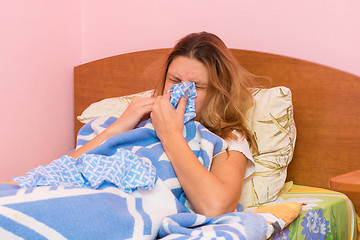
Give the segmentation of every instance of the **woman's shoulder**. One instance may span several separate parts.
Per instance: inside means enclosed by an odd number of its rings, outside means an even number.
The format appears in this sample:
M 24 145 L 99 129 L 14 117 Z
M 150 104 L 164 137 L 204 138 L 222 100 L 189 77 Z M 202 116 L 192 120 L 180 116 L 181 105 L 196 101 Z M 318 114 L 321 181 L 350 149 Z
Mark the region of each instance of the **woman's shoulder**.
M 250 146 L 248 142 L 243 134 L 235 130 L 232 132 L 236 135 L 237 139 L 230 139 L 225 141 L 228 143 L 228 151 L 238 151 L 242 153 L 248 159 L 247 164 L 245 176 L 245 178 L 249 177 L 254 171 L 255 169 L 255 165 L 252 154 L 250 148 Z
M 248 142 L 243 134 L 238 131 L 234 130 L 232 132 L 236 137 L 237 138 L 233 138 L 225 140 L 228 144 L 228 150 L 235 150 L 239 148 L 244 148 L 249 149 L 250 152 L 250 147 Z

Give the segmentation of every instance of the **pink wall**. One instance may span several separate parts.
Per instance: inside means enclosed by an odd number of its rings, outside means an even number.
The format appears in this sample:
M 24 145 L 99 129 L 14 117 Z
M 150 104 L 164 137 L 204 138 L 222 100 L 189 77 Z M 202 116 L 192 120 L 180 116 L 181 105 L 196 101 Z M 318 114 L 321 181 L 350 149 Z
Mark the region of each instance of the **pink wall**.
M 72 149 L 74 144 L 73 137 L 73 66 L 80 63 L 80 5 L 80 1 L 68 0 L 59 1 L 37 0 L 30 1 L 24 0 L 15 0 L 13 1 L 0 1 L 0 30 L 1 34 L 0 47 L 0 99 L 1 111 L 0 124 L 1 128 L 0 147 L 0 180 L 8 179 L 12 176 L 22 175 L 29 170 L 41 164 L 45 164 Z
M 188 33 L 204 30 L 216 33 L 231 47 L 269 52 L 305 59 L 344 70 L 355 74 L 360 75 L 360 43 L 360 18 L 358 14 L 360 4 L 359 0 L 322 0 L 318 1 L 306 0 L 293 1 L 283 0 L 272 1 L 264 0 L 227 0 L 221 1 L 199 0 L 195 1 L 189 0 L 175 1 L 161 0 L 153 1 L 141 0 L 125 1 L 109 0 L 105 1 L 87 0 L 83 6 L 83 16 L 82 29 L 83 33 L 82 56 L 82 61 L 85 62 L 121 53 L 152 48 L 165 47 L 171 47 L 181 37 Z
M 59 1 L 37 0 L 15 0 L 11 1 L 0 1 L 0 28 L 1 32 L 0 51 L 0 97 L 1 111 L 0 124 L 1 128 L 0 149 L 0 180 L 23 174 L 28 170 L 41 164 L 45 164 L 69 151 L 73 146 L 73 67 L 78 64 L 121 53 L 146 49 L 170 47 L 180 38 L 188 33 L 204 30 L 218 34 L 230 47 L 262 51 L 291 56 L 316 62 L 360 75 L 360 23 L 358 13 L 360 2 L 356 0 L 322 0 L 316 1 L 306 0 L 296 1 L 280 0 L 276 1 L 260 0 L 225 0 L 221 1 L 199 0 L 195 1 L 189 0 L 176 1 L 160 0 L 155 1 L 141 0 L 126 1 L 110 0 L 67 0 Z

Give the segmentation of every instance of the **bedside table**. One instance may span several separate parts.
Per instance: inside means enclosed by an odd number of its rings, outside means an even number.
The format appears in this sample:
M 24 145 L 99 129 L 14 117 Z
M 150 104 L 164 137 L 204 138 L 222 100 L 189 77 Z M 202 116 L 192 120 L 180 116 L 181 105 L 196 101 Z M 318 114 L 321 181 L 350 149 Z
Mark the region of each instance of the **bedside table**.
M 360 194 L 360 169 L 354 171 L 337 176 L 331 178 L 330 181 L 330 188 L 333 190 L 338 191 L 355 192 L 359 192 Z
M 336 176 L 331 178 L 330 181 L 330 189 L 336 191 L 341 192 L 345 194 L 350 198 L 354 205 L 355 209 L 358 214 L 360 213 L 360 169 L 351 172 Z

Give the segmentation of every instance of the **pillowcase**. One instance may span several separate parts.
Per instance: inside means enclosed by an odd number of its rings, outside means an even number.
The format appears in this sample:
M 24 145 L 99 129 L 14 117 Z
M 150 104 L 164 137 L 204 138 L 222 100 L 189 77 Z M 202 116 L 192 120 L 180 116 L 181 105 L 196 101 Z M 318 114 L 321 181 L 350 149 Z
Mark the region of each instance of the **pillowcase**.
M 284 186 L 287 174 L 287 169 L 288 165 L 292 159 L 295 145 L 296 135 L 296 129 L 293 114 L 292 95 L 290 89 L 281 86 L 268 89 L 257 89 L 254 91 L 255 105 L 248 111 L 247 116 L 248 121 L 247 123 L 248 129 L 252 132 L 252 136 L 255 143 L 251 148 L 255 165 L 255 171 L 252 176 L 244 180 L 243 190 L 241 195 L 240 202 L 244 207 L 257 206 L 276 199 Z
M 131 101 L 135 97 L 151 97 L 153 90 L 146 91 L 129 95 L 118 97 L 104 99 L 98 102 L 93 103 L 87 108 L 83 111 L 81 115 L 76 118 L 80 121 L 85 124 L 96 118 L 100 117 L 104 117 L 113 116 L 118 118 L 125 110 Z
M 255 105 L 247 112 L 247 125 L 252 134 L 255 144 L 251 149 L 255 163 L 255 171 L 251 176 L 244 180 L 241 197 L 239 202 L 245 207 L 256 206 L 269 202 L 277 198 L 285 183 L 288 165 L 292 159 L 296 136 L 296 130 L 293 118 L 293 111 L 291 91 L 285 87 L 276 87 L 268 89 L 257 89 L 254 91 Z M 130 102 L 135 97 L 150 97 L 154 90 L 150 90 L 139 93 L 120 97 L 110 98 L 91 104 L 78 118 L 82 123 L 86 123 L 98 117 L 110 116 L 119 117 L 124 111 Z

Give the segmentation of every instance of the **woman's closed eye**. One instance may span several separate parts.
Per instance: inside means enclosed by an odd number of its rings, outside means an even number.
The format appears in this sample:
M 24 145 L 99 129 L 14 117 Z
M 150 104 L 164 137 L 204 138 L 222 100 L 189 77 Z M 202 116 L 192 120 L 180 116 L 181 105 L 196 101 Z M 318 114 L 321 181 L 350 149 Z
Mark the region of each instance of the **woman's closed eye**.
M 180 79 L 176 78 L 169 78 L 170 81 L 174 83 L 179 83 L 182 81 Z
M 195 85 L 196 89 L 201 90 L 205 89 L 208 87 L 206 85 L 196 84 Z
M 172 76 L 170 76 L 169 75 L 168 80 L 174 84 L 180 83 L 183 81 L 180 78 Z M 195 86 L 197 90 L 202 90 L 207 88 L 207 85 L 205 85 L 201 83 L 195 82 Z

